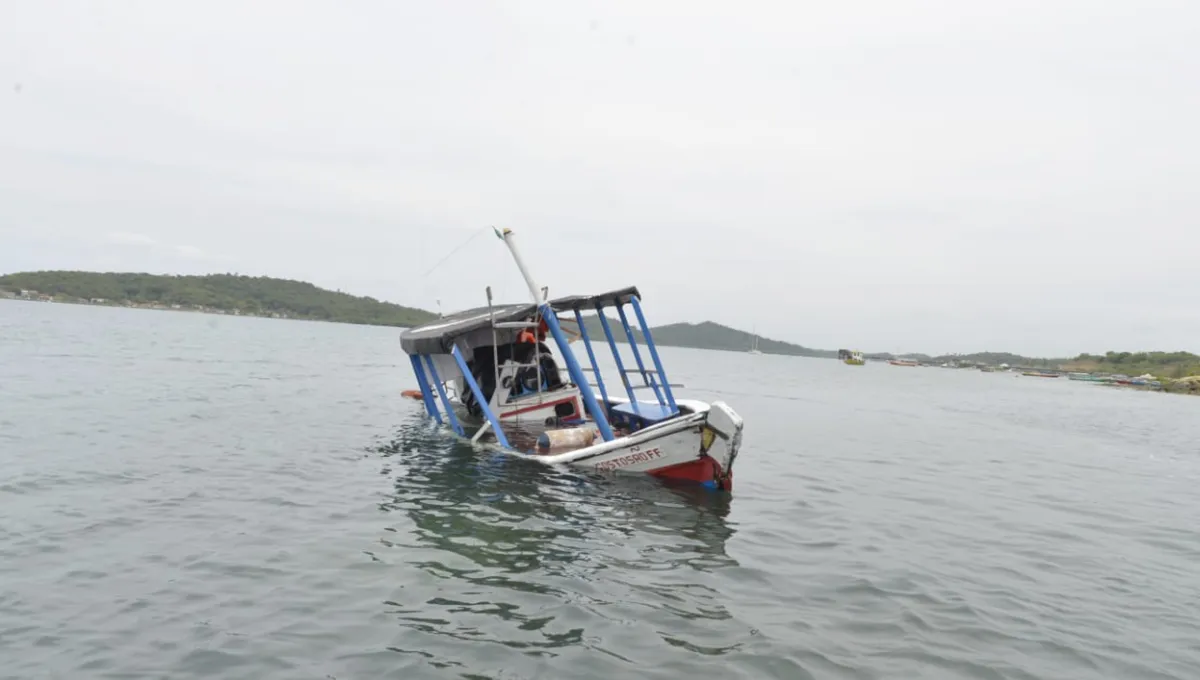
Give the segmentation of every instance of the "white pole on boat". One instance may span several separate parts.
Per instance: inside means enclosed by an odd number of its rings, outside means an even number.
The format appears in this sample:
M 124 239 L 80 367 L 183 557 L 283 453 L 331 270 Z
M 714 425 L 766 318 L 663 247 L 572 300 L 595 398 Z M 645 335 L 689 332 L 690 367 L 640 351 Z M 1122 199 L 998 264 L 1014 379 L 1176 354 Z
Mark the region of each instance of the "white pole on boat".
M 491 421 L 489 420 L 484 422 L 484 423 L 470 440 L 472 444 L 476 444 L 486 432 L 490 429 L 491 425 Z
M 562 355 L 572 379 L 578 388 L 587 409 L 605 441 L 612 441 L 615 437 L 607 418 L 605 410 L 596 399 L 584 374 L 582 369 L 569 346 L 569 341 L 561 328 L 555 313 L 546 299 L 539 299 L 539 289 L 525 265 L 515 244 L 512 239 L 514 233 L 509 229 L 500 230 L 494 228 L 496 235 L 506 243 L 529 289 L 530 294 L 547 324 L 549 332 L 553 335 Z M 544 294 L 544 298 L 548 298 L 548 289 Z
M 514 241 L 512 229 L 506 229 L 497 233 L 506 244 L 528 287 L 535 304 L 540 306 L 548 297 L 548 288 L 539 289 L 526 266 Z M 541 399 L 541 385 L 542 379 L 540 349 L 540 342 L 535 342 L 534 349 L 534 359 L 535 377 L 537 384 L 537 393 Z
M 493 371 L 493 400 L 497 400 L 501 383 L 500 374 L 500 366 L 498 356 L 498 348 L 499 344 L 496 331 L 494 314 L 492 289 L 489 285 L 486 289 L 489 312 L 489 321 L 492 327 Z M 480 433 L 481 433 L 487 428 L 481 428 Z M 481 435 L 478 433 L 473 441 Z
M 502 231 L 496 230 L 497 236 L 505 242 L 515 262 L 527 285 L 532 298 L 535 304 L 540 304 L 544 301 L 544 297 L 539 295 L 539 290 L 546 290 L 539 288 L 536 284 L 524 262 L 518 249 L 513 239 L 514 234 L 511 229 L 506 228 Z

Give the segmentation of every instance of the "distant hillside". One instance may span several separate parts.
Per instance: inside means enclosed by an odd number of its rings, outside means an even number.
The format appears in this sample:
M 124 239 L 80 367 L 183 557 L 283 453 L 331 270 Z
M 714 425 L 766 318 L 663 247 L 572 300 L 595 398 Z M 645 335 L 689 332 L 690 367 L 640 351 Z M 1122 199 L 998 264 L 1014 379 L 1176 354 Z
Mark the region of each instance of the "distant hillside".
M 1050 368 L 1091 373 L 1123 374 L 1134 376 L 1148 373 L 1161 378 L 1178 378 L 1200 375 L 1200 355 L 1182 351 L 1172 352 L 1109 352 L 1104 355 L 1081 354 L 1074 358 L 1037 358 L 1002 352 L 983 352 L 967 354 L 951 354 L 932 356 L 918 353 L 899 355 L 888 353 L 866 354 L 866 358 L 883 360 L 897 358 L 913 359 L 925 363 L 939 365 L 944 363 L 1000 365 L 1005 364 L 1016 367 Z
M 436 319 L 435 313 L 320 288 L 310 283 L 283 279 L 225 274 L 198 276 L 178 276 L 137 273 L 102 273 L 71 271 L 42 271 L 0 275 L 0 297 L 22 295 L 56 301 L 279 317 L 386 326 L 412 326 Z M 1104 355 L 1081 354 L 1072 359 L 1035 358 L 1002 352 L 939 355 L 907 354 L 902 357 L 937 364 L 953 362 L 1054 368 L 1075 371 L 1136 375 L 1147 373 L 1166 379 L 1200 375 L 1200 356 L 1187 352 L 1109 352 Z M 698 323 L 678 323 L 651 328 L 657 345 L 745 352 L 753 345 L 753 334 L 709 321 Z M 759 349 L 767 354 L 836 358 L 836 351 L 815 349 L 781 341 L 759 338 Z M 584 318 L 590 337 L 595 341 L 604 341 L 598 317 L 590 316 Z M 619 320 L 611 319 L 616 341 L 627 342 Z M 890 353 L 866 354 L 870 359 L 890 359 L 898 356 Z M 638 342 L 644 342 L 640 332 L 634 331 Z
M 431 312 L 319 288 L 310 283 L 282 279 L 224 274 L 200 276 L 177 276 L 136 273 L 102 273 L 71 271 L 43 271 L 0 275 L 0 290 L 15 294 L 25 291 L 63 301 L 142 307 L 158 307 L 351 323 L 393 326 L 410 326 L 437 318 Z
M 1135 376 L 1148 373 L 1161 378 L 1179 378 L 1200 375 L 1200 356 L 1185 351 L 1171 352 L 1116 352 L 1110 351 L 1103 355 L 1081 354 L 1074 359 L 1063 362 L 1061 366 L 1064 370 L 1087 372 L 1094 372 Z
M 650 328 L 656 345 L 703 349 L 745 352 L 752 348 L 753 334 L 709 321 L 699 323 L 679 323 Z M 759 337 L 759 349 L 766 354 L 773 354 L 830 358 L 836 358 L 836 351 L 813 349 L 789 343 Z M 597 317 L 585 317 L 585 326 L 592 341 L 604 339 L 603 330 Z M 616 340 L 622 343 L 628 342 L 619 320 L 611 319 L 610 324 Z M 640 343 L 645 341 L 642 334 L 635 329 L 635 339 Z
M 103 273 L 72 271 L 41 271 L 17 273 L 0 276 L 0 291 L 15 295 L 24 291 L 38 297 L 48 297 L 60 301 L 279 317 L 391 326 L 412 326 L 436 319 L 437 315 L 430 312 L 319 288 L 310 283 L 282 279 L 225 274 L 198 276 L 155 275 L 142 273 Z M 752 334 L 712 322 L 671 324 L 651 329 L 658 345 L 745 352 L 752 346 Z M 834 358 L 837 352 L 816 350 L 785 342 L 760 338 L 758 347 L 763 353 Z M 589 335 L 597 341 L 604 337 L 597 317 L 586 317 Z M 618 342 L 627 342 L 619 320 L 612 319 L 612 328 Z M 638 342 L 645 341 L 640 332 L 635 331 Z
M 955 362 L 962 364 L 982 364 L 996 366 L 1003 364 L 1007 364 L 1011 366 L 1044 366 L 1048 367 L 1055 366 L 1066 359 L 1052 359 L 1029 357 L 1006 352 L 981 352 L 962 354 L 929 355 L 921 353 L 916 353 L 897 355 L 886 353 L 865 354 L 868 359 L 888 360 L 898 358 L 911 359 L 924 363 L 939 364 Z

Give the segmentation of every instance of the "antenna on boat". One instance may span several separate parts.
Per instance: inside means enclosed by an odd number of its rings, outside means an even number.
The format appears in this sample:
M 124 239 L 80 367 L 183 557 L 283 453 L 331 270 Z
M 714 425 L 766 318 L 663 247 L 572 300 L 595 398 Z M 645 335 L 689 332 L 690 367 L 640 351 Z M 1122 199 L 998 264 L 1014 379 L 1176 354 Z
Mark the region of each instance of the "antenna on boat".
M 493 362 L 493 380 L 498 389 L 501 383 L 500 378 L 500 366 L 498 350 L 499 344 L 496 331 L 496 325 L 493 306 L 493 295 L 491 286 L 486 286 L 486 292 L 488 304 L 489 322 L 491 326 L 492 336 Z M 481 428 L 480 432 L 484 431 Z
M 456 247 L 430 268 L 420 277 L 422 281 L 427 280 L 431 274 L 443 264 L 448 261 L 456 254 L 465 247 L 480 234 L 485 232 L 484 228 L 475 231 L 465 240 Z M 438 318 L 444 318 L 444 314 L 441 310 L 440 300 L 437 301 L 438 309 Z M 428 291 L 436 294 L 437 290 Z
M 493 227 L 497 237 L 504 241 L 524 279 L 534 303 L 538 308 L 556 342 L 566 363 L 572 380 L 578 387 L 587 411 L 592 417 L 604 440 L 612 441 L 614 437 L 605 409 L 596 399 L 582 368 L 569 348 L 569 342 L 558 321 L 557 316 L 549 303 L 539 298 L 539 289 L 526 266 L 514 241 L 512 230 L 506 228 L 502 231 Z
M 526 283 L 534 303 L 539 305 L 543 303 L 544 299 L 539 298 L 539 288 L 534 281 L 525 264 L 513 239 L 513 233 L 511 229 L 506 228 L 502 231 L 494 227 L 492 227 L 498 238 L 505 242 L 514 260 Z

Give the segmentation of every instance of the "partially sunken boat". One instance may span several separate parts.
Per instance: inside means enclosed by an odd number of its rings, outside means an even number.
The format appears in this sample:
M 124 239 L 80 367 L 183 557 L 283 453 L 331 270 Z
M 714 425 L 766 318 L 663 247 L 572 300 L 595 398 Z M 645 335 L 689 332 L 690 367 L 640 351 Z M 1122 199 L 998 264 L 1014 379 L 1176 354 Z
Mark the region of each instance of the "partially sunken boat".
M 530 304 L 494 305 L 489 287 L 487 306 L 463 311 L 402 332 L 401 347 L 409 355 L 420 390 L 410 395 L 421 399 L 429 416 L 465 438 L 470 427 L 477 427 L 470 440 L 550 464 L 562 464 L 594 470 L 638 473 L 730 491 L 732 487 L 732 467 L 742 441 L 743 419 L 725 403 L 677 399 L 669 382 L 645 318 L 637 288 L 631 287 L 597 295 L 549 299 L 547 290 L 537 286 L 521 258 L 511 229 L 496 233 L 505 242 L 535 301 Z M 584 322 L 584 311 L 596 313 L 619 376 L 616 382 L 626 397 L 611 394 L 597 364 L 595 349 Z M 627 369 L 607 311 L 615 309 L 635 366 Z M 582 365 L 573 352 L 569 325 L 574 324 L 587 354 L 588 365 Z M 646 361 L 626 311 L 628 305 L 634 312 L 650 365 Z M 546 342 L 548 333 L 566 370 L 566 377 Z M 652 392 L 653 400 L 636 398 L 637 389 Z

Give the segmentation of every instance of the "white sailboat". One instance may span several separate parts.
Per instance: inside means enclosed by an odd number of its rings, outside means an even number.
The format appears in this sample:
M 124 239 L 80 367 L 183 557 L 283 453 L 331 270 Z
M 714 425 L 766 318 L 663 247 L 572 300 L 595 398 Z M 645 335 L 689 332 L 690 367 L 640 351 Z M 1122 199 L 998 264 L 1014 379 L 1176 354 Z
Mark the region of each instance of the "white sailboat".
M 759 348 L 759 337 L 756 332 L 753 335 L 752 346 L 748 353 L 758 355 L 764 354 Z

